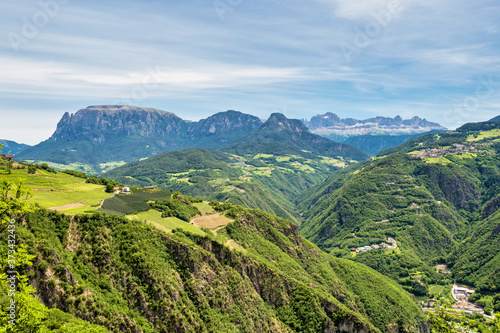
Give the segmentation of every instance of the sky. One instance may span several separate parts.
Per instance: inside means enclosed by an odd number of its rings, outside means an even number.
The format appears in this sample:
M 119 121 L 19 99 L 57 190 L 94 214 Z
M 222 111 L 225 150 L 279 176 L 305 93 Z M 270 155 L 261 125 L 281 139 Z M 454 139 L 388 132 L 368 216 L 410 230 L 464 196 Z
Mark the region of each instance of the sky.
M 0 138 L 33 145 L 50 137 L 64 112 L 72 113 L 91 105 L 124 104 L 155 108 L 175 113 L 183 119 L 196 120 L 230 109 L 266 118 L 272 113 L 279 112 L 290 118 L 307 118 L 328 112 L 359 119 L 381 116 L 410 118 L 416 115 L 452 129 L 467 122 L 484 121 L 500 114 L 500 3 L 496 0 L 212 0 L 171 1 L 167 0 L 115 1 L 75 0 L 1 0 L 0 8 Z

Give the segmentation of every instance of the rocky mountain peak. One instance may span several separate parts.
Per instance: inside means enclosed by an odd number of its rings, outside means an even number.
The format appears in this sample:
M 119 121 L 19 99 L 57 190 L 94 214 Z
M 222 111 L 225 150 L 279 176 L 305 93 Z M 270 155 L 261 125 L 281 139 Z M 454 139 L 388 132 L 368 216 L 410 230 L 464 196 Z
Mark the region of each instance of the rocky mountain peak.
M 231 110 L 217 113 L 205 119 L 200 120 L 196 125 L 190 128 L 190 132 L 206 135 L 217 134 L 225 134 L 232 133 L 235 131 L 241 131 L 244 133 L 249 133 L 257 129 L 262 125 L 262 121 L 257 117 L 237 111 Z
M 304 125 L 302 121 L 295 119 L 289 119 L 284 115 L 280 113 L 273 113 L 268 119 L 261 127 L 261 130 L 265 129 L 278 130 L 289 130 L 295 132 L 309 132 L 309 129 Z

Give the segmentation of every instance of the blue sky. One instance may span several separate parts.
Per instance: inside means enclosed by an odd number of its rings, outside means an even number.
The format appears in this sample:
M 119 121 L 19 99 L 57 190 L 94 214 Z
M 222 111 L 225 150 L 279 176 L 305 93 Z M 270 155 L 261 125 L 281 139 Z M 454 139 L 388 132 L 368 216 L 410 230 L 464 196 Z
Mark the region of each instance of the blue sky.
M 496 0 L 305 0 L 232 0 L 156 1 L 2 0 L 0 8 L 0 138 L 35 144 L 49 137 L 64 112 L 74 112 L 89 105 L 112 104 L 128 104 L 156 108 L 175 113 L 184 119 L 197 120 L 217 112 L 233 109 L 265 118 L 275 111 L 293 118 L 309 118 L 317 114 L 333 112 L 340 116 L 363 119 L 377 115 L 408 118 L 416 115 L 452 128 L 471 121 L 483 121 L 500 114 L 500 3 Z

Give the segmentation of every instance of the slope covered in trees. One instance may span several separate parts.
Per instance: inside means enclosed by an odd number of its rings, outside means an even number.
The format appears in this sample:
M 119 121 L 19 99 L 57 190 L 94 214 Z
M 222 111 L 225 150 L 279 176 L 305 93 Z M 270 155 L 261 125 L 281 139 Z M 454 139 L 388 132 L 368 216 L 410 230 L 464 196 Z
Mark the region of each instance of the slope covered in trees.
M 358 332 L 428 332 L 425 317 L 408 294 L 392 281 L 367 267 L 329 256 L 301 237 L 294 224 L 261 211 L 245 209 L 226 204 L 215 207 L 234 221 L 218 231 L 216 236 L 200 236 L 178 229 L 171 233 L 165 233 L 141 221 L 133 221 L 114 215 L 102 214 L 69 216 L 38 209 L 25 216 L 17 226 L 17 243 L 26 248 L 27 259 L 33 264 L 19 267 L 19 271 L 36 290 L 36 298 L 30 295 L 35 311 L 44 306 L 52 308 L 50 316 L 44 315 L 25 327 L 26 331 L 70 331 L 66 325 L 73 322 L 72 330 L 102 332 L 107 330 L 115 332 L 267 332 L 308 332 L 327 331 Z M 2 251 L 9 246 L 3 237 L 0 243 Z M 2 292 L 0 301 L 5 303 L 6 297 Z M 18 316 L 25 315 L 23 307 Z
M 182 151 L 167 152 L 139 162 L 134 162 L 110 171 L 105 175 L 124 183 L 141 186 L 153 185 L 158 186 L 166 190 L 173 189 L 192 196 L 200 196 L 207 200 L 215 199 L 221 201 L 226 201 L 251 208 L 258 208 L 288 219 L 299 224 L 300 218 L 292 202 L 298 193 L 324 180 L 329 174 L 343 166 L 346 162 L 341 159 L 335 159 L 311 154 L 310 158 L 294 155 L 262 154 L 258 153 L 247 156 L 240 156 L 209 149 L 187 149 Z
M 428 293 L 418 285 L 422 282 L 426 286 L 447 278 L 436 273 L 433 265 L 446 262 L 452 271 L 454 280 L 491 292 L 499 292 L 497 274 L 500 267 L 495 249 L 498 245 L 497 226 L 499 217 L 496 213 L 500 205 L 498 179 L 500 172 L 499 146 L 500 138 L 499 123 L 466 124 L 456 131 L 429 135 L 413 139 L 398 148 L 394 148 L 379 154 L 375 159 L 345 169 L 331 176 L 327 181 L 304 192 L 297 201 L 304 213 L 305 221 L 300 228 L 302 234 L 325 250 L 366 264 L 395 279 L 417 295 Z M 398 249 L 369 251 L 362 251 L 354 255 L 350 253 L 350 248 L 380 244 L 387 241 L 388 237 L 396 238 Z

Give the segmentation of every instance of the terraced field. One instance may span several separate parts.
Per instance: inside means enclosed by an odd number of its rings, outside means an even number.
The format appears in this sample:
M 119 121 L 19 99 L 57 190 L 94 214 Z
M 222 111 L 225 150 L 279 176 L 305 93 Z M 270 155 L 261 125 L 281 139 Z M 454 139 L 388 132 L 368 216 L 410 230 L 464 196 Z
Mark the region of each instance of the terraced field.
M 21 182 L 28 187 L 32 189 L 33 196 L 27 202 L 39 204 L 43 208 L 58 210 L 68 214 L 73 214 L 91 212 L 95 212 L 101 205 L 104 200 L 114 195 L 104 191 L 105 187 L 101 185 L 89 184 L 85 183 L 85 179 L 76 177 L 60 172 L 56 174 L 42 170 L 37 170 L 36 174 L 32 175 L 28 174 L 27 169 L 16 170 L 14 169 L 10 175 L 1 175 L 0 180 L 5 179 L 15 183 Z

